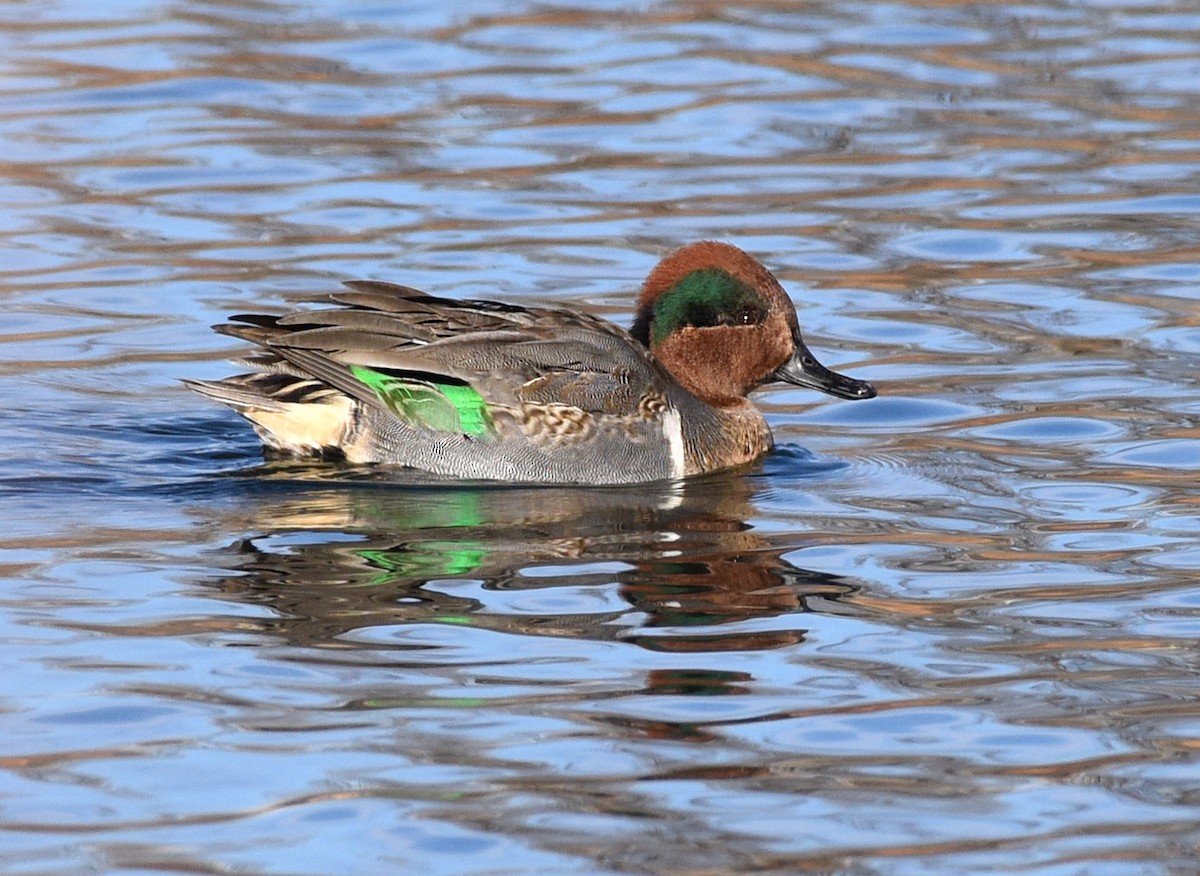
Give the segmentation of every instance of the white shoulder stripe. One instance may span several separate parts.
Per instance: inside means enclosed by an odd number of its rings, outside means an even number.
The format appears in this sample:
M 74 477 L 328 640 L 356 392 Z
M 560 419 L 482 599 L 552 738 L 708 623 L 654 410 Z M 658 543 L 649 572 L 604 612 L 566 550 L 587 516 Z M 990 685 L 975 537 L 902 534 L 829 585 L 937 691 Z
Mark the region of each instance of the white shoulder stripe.
M 682 427 L 682 421 L 680 413 L 672 407 L 667 407 L 662 416 L 663 433 L 668 445 L 673 468 L 673 477 L 682 479 L 686 470 L 686 457 Z

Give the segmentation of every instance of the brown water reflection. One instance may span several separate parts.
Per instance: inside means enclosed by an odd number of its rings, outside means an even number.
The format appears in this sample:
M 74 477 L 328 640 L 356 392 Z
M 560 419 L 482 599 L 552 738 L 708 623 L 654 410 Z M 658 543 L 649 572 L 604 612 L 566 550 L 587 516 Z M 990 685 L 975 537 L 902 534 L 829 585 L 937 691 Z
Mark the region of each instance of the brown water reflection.
M 238 574 L 218 585 L 226 597 L 269 606 L 280 616 L 268 628 L 294 645 L 352 647 L 342 635 L 364 627 L 435 623 L 460 624 L 512 634 L 623 641 L 666 652 L 772 649 L 803 642 L 802 612 L 827 609 L 856 588 L 832 575 L 800 569 L 781 557 L 795 545 L 777 547 L 747 526 L 752 488 L 742 477 L 716 477 L 629 494 L 629 490 L 416 487 L 333 487 L 274 502 L 260 509 L 268 518 L 221 520 L 221 530 L 259 533 L 236 543 L 231 564 Z M 765 618 L 784 618 L 789 628 L 725 633 L 722 627 Z M 522 592 L 547 602 L 541 611 L 519 606 Z M 570 613 L 574 598 L 581 601 L 581 613 Z M 293 476 L 298 466 L 281 466 Z M 557 601 L 566 612 L 551 611 Z

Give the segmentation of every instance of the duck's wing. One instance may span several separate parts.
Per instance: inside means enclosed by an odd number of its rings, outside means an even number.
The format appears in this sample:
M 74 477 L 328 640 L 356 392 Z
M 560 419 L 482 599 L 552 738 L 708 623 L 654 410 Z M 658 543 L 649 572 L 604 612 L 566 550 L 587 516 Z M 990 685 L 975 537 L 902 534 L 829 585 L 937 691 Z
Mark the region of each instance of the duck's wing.
M 297 312 L 280 317 L 242 315 L 217 330 L 259 344 L 261 351 L 245 361 L 256 369 L 316 380 L 353 398 L 404 417 L 416 412 L 416 420 L 426 427 L 456 429 L 454 414 L 472 420 L 495 408 L 517 411 L 539 406 L 560 406 L 596 415 L 625 416 L 656 407 L 653 400 L 665 399 L 669 378 L 647 352 L 622 329 L 599 318 L 570 310 L 434 297 L 404 286 L 372 281 L 347 283 L 347 290 L 331 296 L 338 307 Z

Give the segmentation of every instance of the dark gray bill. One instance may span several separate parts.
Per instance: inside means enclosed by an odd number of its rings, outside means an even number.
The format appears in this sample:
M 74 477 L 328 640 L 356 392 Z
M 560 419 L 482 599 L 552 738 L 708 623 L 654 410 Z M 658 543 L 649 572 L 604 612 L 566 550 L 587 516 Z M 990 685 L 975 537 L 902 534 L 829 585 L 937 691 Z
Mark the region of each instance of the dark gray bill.
M 820 364 L 803 343 L 798 342 L 795 354 L 774 372 L 775 379 L 796 385 L 813 388 L 837 397 L 847 399 L 867 399 L 875 397 L 877 393 L 873 385 L 868 382 L 852 378 L 833 371 Z

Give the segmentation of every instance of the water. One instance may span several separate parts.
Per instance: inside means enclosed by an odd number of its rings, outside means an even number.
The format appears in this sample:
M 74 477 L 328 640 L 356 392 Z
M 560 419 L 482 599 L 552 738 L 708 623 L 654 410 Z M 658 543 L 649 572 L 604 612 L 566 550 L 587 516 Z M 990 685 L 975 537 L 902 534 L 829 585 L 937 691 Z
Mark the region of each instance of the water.
M 9 873 L 585 873 L 1110 874 L 1193 872 L 1200 836 L 1200 693 L 1198 281 L 1200 14 L 1186 1 L 993 4 L 534 3 L 207 2 L 74 4 L 13 2 L 0 9 L 0 408 L 3 412 L 0 536 L 0 868 Z M 222 377 L 239 347 L 207 328 L 229 313 L 288 307 L 350 278 L 383 277 L 447 295 L 574 303 L 627 324 L 637 283 L 665 250 L 703 236 L 732 240 L 770 264 L 798 300 L 810 345 L 829 365 L 878 383 L 879 399 L 847 405 L 789 387 L 760 394 L 781 450 L 748 473 L 634 491 L 400 487 L 374 472 L 264 462 L 246 425 L 178 385 L 178 377 Z

